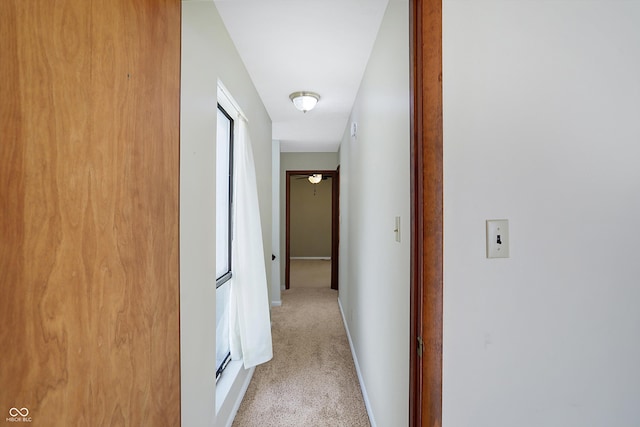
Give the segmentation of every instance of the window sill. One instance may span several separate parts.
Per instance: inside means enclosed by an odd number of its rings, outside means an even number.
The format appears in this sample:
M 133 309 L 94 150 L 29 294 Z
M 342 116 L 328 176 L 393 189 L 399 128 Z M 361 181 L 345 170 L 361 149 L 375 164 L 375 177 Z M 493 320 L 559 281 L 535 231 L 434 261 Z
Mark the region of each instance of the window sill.
M 242 361 L 231 361 L 222 374 L 216 385 L 216 395 L 215 399 L 216 407 L 216 426 L 225 427 L 230 427 L 240 406 L 253 374 L 255 368 L 245 370 Z

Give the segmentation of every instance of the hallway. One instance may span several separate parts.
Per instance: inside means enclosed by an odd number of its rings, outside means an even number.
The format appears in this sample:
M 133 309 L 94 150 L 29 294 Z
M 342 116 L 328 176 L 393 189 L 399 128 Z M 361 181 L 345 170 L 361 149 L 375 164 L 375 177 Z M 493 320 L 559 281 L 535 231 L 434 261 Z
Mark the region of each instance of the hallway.
M 191 386 L 182 401 L 183 425 L 199 425 L 199 420 L 207 417 L 207 404 L 215 393 L 215 425 L 229 427 L 247 389 L 246 407 L 253 394 L 259 397 L 262 371 L 267 373 L 291 352 L 277 341 L 284 333 L 277 317 L 290 308 L 290 299 L 297 293 L 280 290 L 286 282 L 286 191 L 288 171 L 339 171 L 338 228 L 337 273 L 338 293 L 331 302 L 341 334 L 346 330 L 352 344 L 354 363 L 359 369 L 357 392 L 361 390 L 371 425 L 388 426 L 409 425 L 410 295 L 410 222 L 411 214 L 410 169 L 410 81 L 408 1 L 390 2 L 379 14 L 379 25 L 370 46 L 360 50 L 366 58 L 366 66 L 354 92 L 354 102 L 345 104 L 348 114 L 331 146 L 322 150 L 311 141 L 298 151 L 291 143 L 298 140 L 278 133 L 284 121 L 269 111 L 225 28 L 222 17 L 233 8 L 239 21 L 246 22 L 237 2 L 218 2 L 214 5 L 187 1 L 183 5 L 184 38 L 182 92 L 185 141 L 181 155 L 183 176 L 181 219 L 186 228 L 181 235 L 182 248 L 195 256 L 186 257 L 181 265 L 181 283 L 205 283 L 209 266 L 202 257 L 211 255 L 201 233 L 216 210 L 201 208 L 202 197 L 210 189 L 198 187 L 207 168 L 205 160 L 210 156 L 210 119 L 204 107 L 210 98 L 206 89 L 214 76 L 238 103 L 249 124 L 255 166 L 265 262 L 272 317 L 273 361 L 237 372 L 230 386 L 199 387 L 202 376 L 208 374 L 207 360 L 214 356 L 201 351 L 203 344 L 199 337 L 209 333 L 206 326 L 214 322 L 205 304 L 209 297 L 205 290 L 187 286 L 181 297 L 181 341 L 186 359 L 181 358 L 183 382 Z M 260 423 L 281 419 L 289 409 L 299 415 L 307 410 L 309 396 L 300 393 L 292 397 L 282 397 L 264 405 L 276 407 L 275 419 L 260 411 Z M 277 94 L 289 114 L 301 120 L 310 120 L 328 113 L 335 98 L 323 89 L 317 108 L 304 114 L 294 109 L 286 95 L 291 92 L 287 89 Z M 304 378 L 317 376 L 325 383 L 326 378 L 312 370 L 320 362 L 340 359 L 320 352 L 314 360 L 309 351 L 296 357 L 309 357 L 298 371 Z M 327 253 L 291 253 L 292 257 L 328 257 Z M 343 411 L 329 399 L 315 407 Z M 252 425 L 243 413 L 243 407 L 235 425 Z M 351 345 L 342 337 L 344 354 L 351 357 Z M 332 61 L 342 69 L 350 69 L 345 61 Z M 305 417 L 321 420 L 329 414 L 316 414 Z M 342 322 L 336 298 L 347 321 Z M 274 377 L 273 384 L 282 384 L 283 377 Z M 375 169 L 383 165 L 385 170 L 377 174 Z M 326 124 L 337 122 L 331 115 Z M 303 341 L 297 348 L 312 345 Z M 317 331 L 299 334 L 313 336 Z M 342 18 L 357 16 L 343 13 Z M 317 132 L 305 132 L 316 138 Z M 285 363 L 283 369 L 294 370 Z M 224 9 L 218 14 L 217 5 Z
M 272 326 L 274 357 L 270 362 L 257 367 L 233 425 L 238 427 L 265 426 L 370 426 L 343 322 L 337 302 L 337 292 L 329 288 L 330 275 L 326 274 L 329 261 L 321 260 L 295 260 L 292 264 L 292 288 L 282 293 L 283 305 L 272 309 Z

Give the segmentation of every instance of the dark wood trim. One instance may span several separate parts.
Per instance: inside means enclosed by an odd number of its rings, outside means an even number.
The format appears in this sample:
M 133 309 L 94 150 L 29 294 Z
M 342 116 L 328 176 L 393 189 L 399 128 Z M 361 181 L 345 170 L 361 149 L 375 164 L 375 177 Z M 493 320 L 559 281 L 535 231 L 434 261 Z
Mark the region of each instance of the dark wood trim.
M 331 289 L 338 290 L 339 270 L 339 206 L 340 182 L 339 165 L 335 172 L 335 175 L 332 180 L 332 250 L 331 279 Z
M 331 267 L 331 288 L 337 290 L 338 286 L 339 226 L 339 175 L 338 170 L 294 170 L 292 171 L 286 171 L 286 175 L 285 230 L 285 289 L 290 289 L 290 182 L 291 176 L 300 175 L 309 175 L 315 173 L 320 173 L 323 175 L 330 176 L 332 180 L 332 245 L 331 254 L 332 258 Z
M 442 0 L 410 0 L 411 47 L 411 195 L 412 227 L 411 258 L 410 397 L 410 426 L 440 427 L 442 423 L 442 410 L 443 268 L 443 133 L 442 110 Z M 417 337 L 422 337 L 424 348 L 422 358 L 418 356 Z
M 290 289 L 290 225 L 290 179 L 291 175 L 288 170 L 286 173 L 286 195 L 285 222 L 285 285 L 285 289 Z

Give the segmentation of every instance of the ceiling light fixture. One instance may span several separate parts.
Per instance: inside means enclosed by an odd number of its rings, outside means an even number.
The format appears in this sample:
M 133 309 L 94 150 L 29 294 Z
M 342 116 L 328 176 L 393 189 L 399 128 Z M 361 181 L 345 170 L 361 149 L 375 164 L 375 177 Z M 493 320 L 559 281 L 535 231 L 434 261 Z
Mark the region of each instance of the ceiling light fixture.
M 321 181 L 323 177 L 322 174 L 313 174 L 308 177 L 309 182 L 313 184 L 317 184 Z
M 313 109 L 316 105 L 320 98 L 320 96 L 314 92 L 300 91 L 293 93 L 289 96 L 296 108 L 304 113 Z

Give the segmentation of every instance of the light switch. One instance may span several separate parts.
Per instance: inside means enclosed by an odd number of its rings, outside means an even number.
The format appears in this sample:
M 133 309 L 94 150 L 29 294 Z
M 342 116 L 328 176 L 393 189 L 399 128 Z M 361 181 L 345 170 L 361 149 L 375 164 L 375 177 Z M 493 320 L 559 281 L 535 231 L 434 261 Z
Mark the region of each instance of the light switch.
M 509 258 L 509 233 L 508 220 L 504 219 L 499 220 L 486 220 L 486 258 Z

